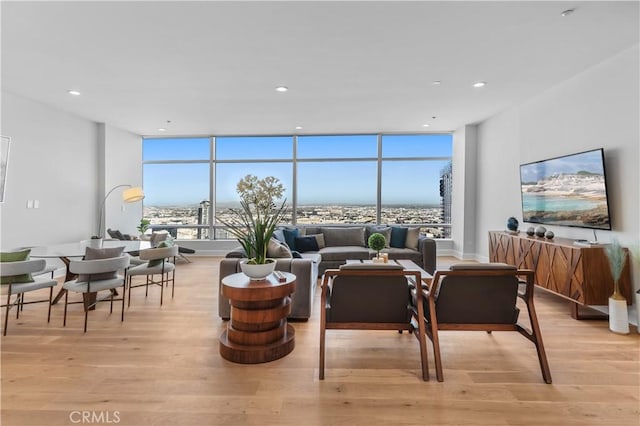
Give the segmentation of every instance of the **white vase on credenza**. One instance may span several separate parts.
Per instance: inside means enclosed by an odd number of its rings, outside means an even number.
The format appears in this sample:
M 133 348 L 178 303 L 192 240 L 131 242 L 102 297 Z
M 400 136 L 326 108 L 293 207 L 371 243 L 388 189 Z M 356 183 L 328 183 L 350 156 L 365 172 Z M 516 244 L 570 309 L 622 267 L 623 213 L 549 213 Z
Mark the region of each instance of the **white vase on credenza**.
M 609 318 L 609 327 L 612 332 L 623 334 L 629 334 L 629 322 L 627 304 L 626 300 L 619 291 L 618 282 L 616 281 L 614 285 L 614 293 L 608 298 Z

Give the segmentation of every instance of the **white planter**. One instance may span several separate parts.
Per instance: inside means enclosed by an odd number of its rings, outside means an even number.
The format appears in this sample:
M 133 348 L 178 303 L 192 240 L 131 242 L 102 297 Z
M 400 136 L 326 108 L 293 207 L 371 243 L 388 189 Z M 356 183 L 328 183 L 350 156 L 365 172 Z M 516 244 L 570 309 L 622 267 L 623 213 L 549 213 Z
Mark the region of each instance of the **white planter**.
M 609 298 L 608 304 L 609 310 L 609 327 L 611 331 L 616 333 L 623 334 L 629 334 L 629 326 L 627 305 L 626 300 L 622 299 L 621 300 Z
M 246 275 L 252 280 L 263 280 L 270 274 L 274 271 L 277 262 L 273 261 L 263 264 L 248 264 L 246 260 L 241 260 L 240 265 L 241 271 Z

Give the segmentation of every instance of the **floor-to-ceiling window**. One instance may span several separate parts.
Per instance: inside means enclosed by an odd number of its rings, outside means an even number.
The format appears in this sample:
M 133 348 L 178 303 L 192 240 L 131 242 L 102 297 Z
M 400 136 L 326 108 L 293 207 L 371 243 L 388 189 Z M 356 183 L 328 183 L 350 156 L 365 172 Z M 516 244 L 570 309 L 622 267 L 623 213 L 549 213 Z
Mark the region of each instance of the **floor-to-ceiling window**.
M 145 196 L 143 203 L 143 216 L 151 221 L 152 228 L 168 230 L 175 238 L 185 239 L 208 238 L 208 201 L 210 197 L 210 173 L 211 167 L 210 138 L 170 138 L 166 139 L 143 139 L 143 180 Z
M 330 136 L 298 136 L 297 141 L 297 193 L 296 218 L 297 224 L 348 223 L 376 223 L 377 159 L 377 135 L 332 135 Z
M 239 205 L 235 186 L 244 175 L 253 174 L 259 177 L 274 176 L 280 179 L 286 188 L 285 196 L 289 207 L 286 223 L 299 225 L 322 224 L 375 223 L 420 225 L 424 233 L 440 239 L 450 235 L 450 184 L 441 192 L 443 176 L 450 179 L 452 142 L 451 134 L 376 134 L 370 135 L 259 136 L 190 138 L 145 138 L 143 145 L 143 176 L 145 189 L 144 214 L 156 228 L 166 228 L 180 239 L 229 239 L 229 234 L 215 219 L 229 214 L 229 208 Z

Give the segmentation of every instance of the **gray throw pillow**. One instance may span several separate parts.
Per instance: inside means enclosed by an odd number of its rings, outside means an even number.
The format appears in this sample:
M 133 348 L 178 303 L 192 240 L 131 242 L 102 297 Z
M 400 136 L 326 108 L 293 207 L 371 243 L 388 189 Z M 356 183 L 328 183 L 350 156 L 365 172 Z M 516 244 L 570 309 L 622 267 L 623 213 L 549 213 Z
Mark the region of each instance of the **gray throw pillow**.
M 419 240 L 420 228 L 416 227 L 410 227 L 409 229 L 408 227 L 405 243 L 405 247 L 411 249 L 418 250 L 418 244 Z
M 275 238 L 271 238 L 267 247 L 267 256 L 271 258 L 293 258 L 291 251 L 288 247 L 286 243 L 282 243 Z
M 327 247 L 342 246 L 356 246 L 365 247 L 365 229 L 363 225 L 362 227 L 322 227 L 321 230 L 324 237 L 325 243 Z
M 83 260 L 92 260 L 105 259 L 119 257 L 123 254 L 124 247 L 104 248 L 98 248 L 86 247 L 85 255 Z M 92 282 L 93 281 L 108 279 L 117 278 L 117 271 L 111 271 L 113 272 L 108 272 L 96 274 L 82 274 L 78 275 L 77 280 L 79 282 L 88 282 L 90 277 Z

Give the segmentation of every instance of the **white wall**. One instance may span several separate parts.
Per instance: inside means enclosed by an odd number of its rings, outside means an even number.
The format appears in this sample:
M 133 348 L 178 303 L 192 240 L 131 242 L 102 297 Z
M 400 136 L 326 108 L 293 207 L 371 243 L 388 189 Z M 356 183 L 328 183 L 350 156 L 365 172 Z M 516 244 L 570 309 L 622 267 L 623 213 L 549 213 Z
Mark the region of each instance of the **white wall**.
M 125 184 L 135 186 L 142 186 L 142 140 L 141 136 L 107 125 L 98 126 L 104 131 L 104 185 L 102 193 L 106 195 L 111 189 L 118 185 Z M 105 228 L 117 229 L 124 233 L 135 235 L 139 234 L 136 228 L 142 217 L 142 202 L 126 203 L 122 201 L 122 191 L 128 188 L 118 188 L 110 195 L 105 204 Z
M 471 259 L 475 257 L 476 249 L 476 201 L 477 183 L 476 179 L 477 173 L 476 169 L 477 147 L 477 126 L 469 125 L 455 131 L 453 135 L 452 174 L 452 243 L 451 252 L 445 253 L 463 259 Z M 438 253 L 441 255 L 445 254 L 440 249 L 440 244 L 438 244 Z
M 0 246 L 4 249 L 22 246 L 45 245 L 77 241 L 88 238 L 97 232 L 99 211 L 103 197 L 110 189 L 119 184 L 142 185 L 142 160 L 141 137 L 105 124 L 99 124 L 13 94 L 2 92 L 2 134 L 12 137 L 5 202 L 0 205 Z M 142 215 L 142 203 L 123 204 L 120 187 L 112 193 L 106 204 L 106 226 L 120 229 L 124 232 L 136 234 L 136 227 Z M 39 209 L 27 209 L 27 200 L 39 200 Z
M 640 91 L 639 46 L 636 45 L 527 101 L 487 120 L 478 126 L 477 220 L 476 243 L 478 259 L 486 260 L 488 256 L 488 231 L 504 229 L 507 217 L 513 215 L 521 219 L 519 176 L 519 164 L 596 148 L 604 147 L 613 231 L 598 231 L 598 239 L 607 242 L 616 236 L 623 244 L 634 245 L 640 241 L 640 150 Z M 547 226 L 561 237 L 593 239 L 593 231 L 585 229 Z M 634 274 L 634 288 L 640 288 L 640 274 L 636 266 Z M 521 229 L 529 225 L 521 223 Z
M 2 92 L 2 134 L 12 138 L 4 203 L 0 204 L 1 245 L 3 250 L 14 247 L 70 242 L 88 238 L 92 232 L 96 215 L 97 149 L 97 127 L 95 123 L 6 92 Z M 27 209 L 27 200 L 38 200 L 40 208 L 36 209 Z

